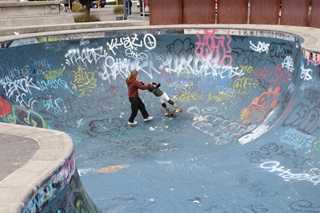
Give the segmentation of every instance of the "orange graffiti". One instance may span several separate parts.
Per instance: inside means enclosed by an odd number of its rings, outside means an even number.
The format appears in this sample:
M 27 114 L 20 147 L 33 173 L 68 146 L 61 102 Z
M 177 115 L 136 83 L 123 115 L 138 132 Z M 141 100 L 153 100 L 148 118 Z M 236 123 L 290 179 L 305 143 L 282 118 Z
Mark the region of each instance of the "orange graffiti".
M 280 87 L 278 86 L 274 89 L 270 86 L 266 92 L 262 93 L 259 97 L 255 97 L 252 102 L 249 108 L 248 107 L 244 108 L 241 112 L 241 118 L 245 119 L 241 123 L 246 124 L 250 122 L 259 122 L 263 120 L 266 114 L 270 108 L 274 108 L 277 104 L 279 96 L 280 91 Z M 273 95 L 273 100 L 271 100 L 271 95 Z
M 98 173 L 109 173 L 116 172 L 122 169 L 127 168 L 130 166 L 127 164 L 123 164 L 125 165 L 117 165 L 105 167 L 97 170 L 93 170 L 93 172 Z
M 253 71 L 254 78 L 260 79 L 264 79 L 268 82 L 269 82 L 280 85 L 283 84 L 288 84 L 289 82 L 290 77 L 291 79 L 292 74 L 290 71 L 283 69 L 282 70 L 282 65 L 278 65 L 274 67 L 268 67 L 270 68 L 265 67 L 261 68 L 258 68 L 254 70 Z

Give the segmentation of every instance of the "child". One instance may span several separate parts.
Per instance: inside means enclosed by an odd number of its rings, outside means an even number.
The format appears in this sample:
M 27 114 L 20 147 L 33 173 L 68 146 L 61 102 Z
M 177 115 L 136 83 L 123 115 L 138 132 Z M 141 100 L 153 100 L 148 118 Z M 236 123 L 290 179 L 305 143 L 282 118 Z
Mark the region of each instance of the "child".
M 178 108 L 178 107 L 169 97 L 166 92 L 164 92 L 158 88 L 162 85 L 159 83 L 152 82 L 152 86 L 148 88 L 148 91 L 153 93 L 155 96 L 160 98 L 160 100 L 162 107 L 166 109 L 166 111 L 165 115 L 169 115 L 170 114 L 170 110 L 167 106 L 165 102 L 167 102 L 175 107 L 175 112 L 182 112 L 182 109 Z

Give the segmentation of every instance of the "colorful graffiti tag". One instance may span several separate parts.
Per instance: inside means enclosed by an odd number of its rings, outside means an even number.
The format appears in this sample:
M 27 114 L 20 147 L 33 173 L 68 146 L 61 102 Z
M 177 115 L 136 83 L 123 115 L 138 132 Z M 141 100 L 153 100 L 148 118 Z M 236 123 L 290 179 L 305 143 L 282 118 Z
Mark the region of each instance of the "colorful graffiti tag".
M 76 145 L 75 156 L 84 184 L 92 187 L 93 182 L 106 183 L 89 189 L 94 201 L 103 212 L 170 212 L 173 208 L 180 212 L 296 212 L 316 208 L 319 179 L 319 140 L 320 66 L 313 54 L 306 58 L 302 54 L 300 37 L 289 34 L 276 37 L 272 34 L 244 36 L 226 33 L 222 34 L 216 29 L 195 29 L 193 34 L 176 34 L 153 30 L 138 34 L 134 31 L 100 38 L 63 39 L 57 35 L 53 41 L 0 49 L 0 121 L 10 123 L 60 130 L 69 133 Z M 82 187 L 73 156 L 65 167 L 56 172 L 31 200 L 24 212 L 94 212 L 98 211 Z M 125 79 L 132 69 L 139 70 L 139 80 L 161 82 L 161 87 L 180 106 L 184 108 L 184 112 L 170 119 L 163 116 L 164 111 L 156 98 L 147 92 L 140 91 L 148 110 L 155 118 L 152 122 L 146 123 L 138 116 L 138 127 L 132 128 L 127 125 L 130 110 Z M 233 204 L 227 195 L 231 192 L 236 198 Z M 298 185 L 301 181 L 307 190 L 302 190 Z M 180 200 L 180 202 L 165 202 L 169 200 Z

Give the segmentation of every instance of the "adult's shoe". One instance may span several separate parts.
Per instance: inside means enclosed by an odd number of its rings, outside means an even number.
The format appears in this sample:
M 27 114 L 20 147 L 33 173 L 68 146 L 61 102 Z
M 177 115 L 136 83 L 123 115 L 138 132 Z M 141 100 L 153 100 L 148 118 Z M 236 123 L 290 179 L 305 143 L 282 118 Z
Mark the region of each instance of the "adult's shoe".
M 149 121 L 153 119 L 153 117 L 148 116 L 150 117 L 144 119 L 144 122 Z
M 128 125 L 133 125 L 131 126 L 136 125 L 137 125 L 138 122 L 137 121 L 133 121 L 133 122 L 128 121 Z

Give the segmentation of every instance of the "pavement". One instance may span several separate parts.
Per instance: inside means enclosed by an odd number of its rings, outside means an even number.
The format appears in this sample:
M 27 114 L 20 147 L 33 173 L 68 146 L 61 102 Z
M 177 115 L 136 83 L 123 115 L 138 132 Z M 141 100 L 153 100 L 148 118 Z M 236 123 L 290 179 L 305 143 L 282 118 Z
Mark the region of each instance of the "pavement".
M 91 8 L 90 13 L 99 17 L 100 21 L 96 22 L 69 23 L 62 23 L 51 24 L 53 23 L 42 25 L 40 24 L 35 26 L 33 25 L 28 26 L 8 27 L 0 27 L 0 35 L 4 40 L 8 40 L 8 36 L 16 35 L 19 39 L 19 35 L 23 35 L 36 33 L 61 31 L 72 30 L 76 30 L 104 28 L 122 27 L 139 26 L 149 26 L 149 16 L 141 16 L 139 9 L 134 2 L 132 9 L 132 14 L 125 20 L 122 19 L 124 15 L 115 14 L 113 13 L 114 5 L 107 5 L 103 8 Z M 74 13 L 61 11 L 60 16 L 67 16 L 65 17 L 73 16 L 77 16 L 83 13 Z
M 35 140 L 28 138 L 5 134 L 0 134 L 0 142 L 1 140 L 0 147 L 0 182 L 12 173 L 28 162 L 34 155 L 39 148 L 39 144 Z
M 4 123 L 0 123 L 0 212 L 2 213 L 21 212 L 37 190 L 46 183 L 48 177 L 52 176 L 52 171 L 55 171 L 59 168 L 61 168 L 74 152 L 74 144 L 68 135 L 62 132 L 40 128 L 30 127 L 22 125 Z
M 114 15 L 113 10 L 115 6 L 111 5 L 107 5 L 103 8 L 92 8 L 90 9 L 90 13 L 91 13 L 98 16 L 99 17 L 101 21 L 119 21 L 116 19 L 124 15 L 115 14 Z M 140 12 L 140 8 L 138 7 L 137 6 L 135 2 L 134 1 L 132 8 L 132 14 L 128 16 L 128 19 L 126 20 L 141 21 L 149 21 L 149 16 L 147 15 L 143 16 L 142 12 L 141 14 Z

